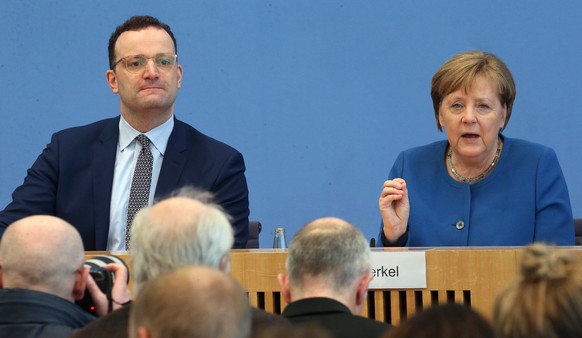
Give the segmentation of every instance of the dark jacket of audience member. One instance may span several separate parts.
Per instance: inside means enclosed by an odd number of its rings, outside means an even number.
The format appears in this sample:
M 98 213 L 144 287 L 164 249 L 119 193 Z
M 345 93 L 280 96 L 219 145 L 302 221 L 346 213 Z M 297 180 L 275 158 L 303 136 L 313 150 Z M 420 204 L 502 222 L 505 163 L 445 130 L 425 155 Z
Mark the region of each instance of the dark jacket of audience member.
M 0 289 L 0 337 L 14 337 L 23 338 L 32 337 L 45 337 L 49 338 L 68 337 L 72 334 L 74 329 L 79 329 L 86 325 L 95 319 L 95 318 L 74 304 L 60 297 L 46 293 L 31 290 L 17 289 Z
M 330 331 L 334 337 L 340 337 L 344 338 L 353 337 L 378 337 L 390 327 L 387 324 L 374 320 L 353 314 L 350 309 L 340 302 L 330 298 L 320 297 L 322 298 L 307 298 L 295 301 L 288 305 L 284 310 L 282 316 L 295 325 L 303 325 L 315 322 Z

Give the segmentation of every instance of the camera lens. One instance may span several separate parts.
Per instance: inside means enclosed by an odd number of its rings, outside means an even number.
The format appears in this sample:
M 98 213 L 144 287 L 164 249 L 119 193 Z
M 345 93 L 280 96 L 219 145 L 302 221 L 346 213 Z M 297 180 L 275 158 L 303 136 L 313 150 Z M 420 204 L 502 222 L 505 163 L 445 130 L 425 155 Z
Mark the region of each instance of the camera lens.
M 104 266 L 110 263 L 116 263 L 122 265 L 124 265 L 127 269 L 127 266 L 123 260 L 116 256 L 110 255 L 102 255 L 100 256 L 96 256 L 86 260 L 84 264 L 84 266 L 88 268 L 92 271 L 98 270 L 100 268 L 104 268 Z
M 116 256 L 110 255 L 104 255 L 102 256 L 96 256 L 86 260 L 84 266 L 89 269 L 89 272 L 91 276 L 95 281 L 100 290 L 105 294 L 109 294 L 110 295 L 114 280 L 115 277 L 113 273 L 105 269 L 105 265 L 111 263 L 115 263 L 123 265 L 127 268 L 127 266 L 123 260 Z M 76 304 L 80 306 L 89 313 L 95 315 L 95 306 L 91 296 L 87 289 L 83 299 L 76 301 Z M 129 275 L 127 279 L 129 283 Z

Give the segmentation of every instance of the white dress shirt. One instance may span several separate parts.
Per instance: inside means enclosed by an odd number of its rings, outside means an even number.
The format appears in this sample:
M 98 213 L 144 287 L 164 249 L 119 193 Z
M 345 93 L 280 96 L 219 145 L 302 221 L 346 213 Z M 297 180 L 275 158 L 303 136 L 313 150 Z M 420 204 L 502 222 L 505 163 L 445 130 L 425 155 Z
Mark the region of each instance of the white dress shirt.
M 116 156 L 110 210 L 110 225 L 107 246 L 107 250 L 117 251 L 118 250 L 125 250 L 125 237 L 127 218 L 127 210 L 130 188 L 138 156 L 142 148 L 141 143 L 134 139 L 141 133 L 130 126 L 125 119 L 121 116 L 119 124 L 119 137 Z M 148 205 L 152 205 L 157 184 L 167 144 L 174 125 L 174 119 L 173 116 L 163 124 L 149 131 L 144 134 L 151 140 L 150 147 L 153 157 L 153 168 L 149 199 Z

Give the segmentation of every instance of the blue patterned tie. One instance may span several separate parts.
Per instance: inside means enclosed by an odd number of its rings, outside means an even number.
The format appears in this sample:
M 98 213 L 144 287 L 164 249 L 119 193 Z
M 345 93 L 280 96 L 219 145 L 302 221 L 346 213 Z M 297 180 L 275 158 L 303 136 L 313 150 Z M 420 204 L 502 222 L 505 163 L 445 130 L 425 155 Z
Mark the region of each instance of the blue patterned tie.
M 128 203 L 127 214 L 126 232 L 125 237 L 125 245 L 127 251 L 130 247 L 130 232 L 132 223 L 136 213 L 142 208 L 148 206 L 150 191 L 153 163 L 153 156 L 150 149 L 150 140 L 144 134 L 140 134 L 136 138 L 137 141 L 141 143 L 142 147 L 138 157 L 131 185 Z

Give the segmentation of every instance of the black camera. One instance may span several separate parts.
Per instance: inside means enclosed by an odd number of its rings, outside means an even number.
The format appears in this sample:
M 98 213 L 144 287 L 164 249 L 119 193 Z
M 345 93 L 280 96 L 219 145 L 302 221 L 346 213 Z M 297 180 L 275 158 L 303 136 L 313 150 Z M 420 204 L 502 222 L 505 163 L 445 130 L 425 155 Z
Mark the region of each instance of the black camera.
M 96 256 L 86 260 L 84 266 L 89 269 L 89 273 L 94 280 L 101 291 L 106 295 L 108 299 L 111 299 L 111 293 L 115 277 L 113 273 L 105 269 L 104 266 L 110 263 L 115 263 L 123 265 L 127 268 L 127 266 L 123 260 L 116 256 L 110 255 L 105 255 L 101 256 Z M 83 299 L 76 301 L 76 304 L 92 315 L 96 315 L 95 306 L 91 295 L 87 289 Z M 128 277 L 128 283 L 129 281 L 129 275 Z

